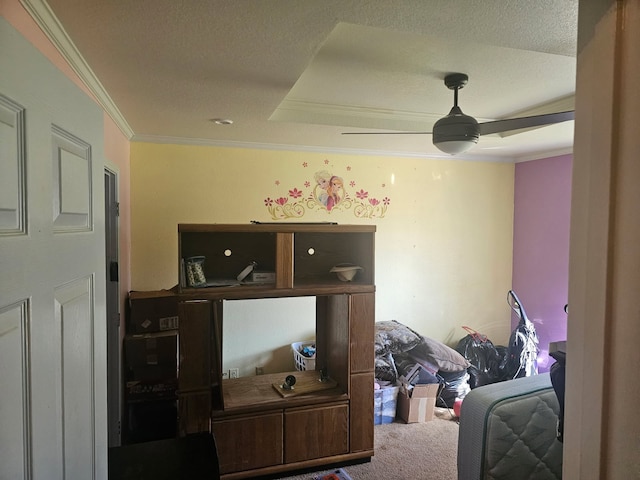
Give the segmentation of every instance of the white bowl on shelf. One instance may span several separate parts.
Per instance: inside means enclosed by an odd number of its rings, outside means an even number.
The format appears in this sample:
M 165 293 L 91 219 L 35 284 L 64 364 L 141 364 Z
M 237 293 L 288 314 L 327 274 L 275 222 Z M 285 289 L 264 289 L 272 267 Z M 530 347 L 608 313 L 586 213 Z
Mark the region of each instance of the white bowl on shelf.
M 359 266 L 350 264 L 339 264 L 330 269 L 330 273 L 336 273 L 339 280 L 346 282 L 353 280 L 353 279 L 359 270 L 363 270 L 363 268 Z

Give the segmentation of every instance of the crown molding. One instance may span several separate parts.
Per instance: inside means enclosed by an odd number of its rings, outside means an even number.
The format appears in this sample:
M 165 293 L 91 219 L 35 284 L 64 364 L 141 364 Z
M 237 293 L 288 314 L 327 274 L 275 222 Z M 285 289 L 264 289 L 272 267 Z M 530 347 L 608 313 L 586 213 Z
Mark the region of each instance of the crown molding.
M 313 102 L 302 100 L 284 99 L 268 120 L 275 121 L 335 125 L 341 125 L 347 127 L 405 131 L 421 131 L 430 130 L 435 122 L 444 115 L 386 109 L 352 105 L 341 105 Z
M 125 136 L 129 139 L 133 138 L 134 132 L 90 67 L 86 62 L 47 3 L 43 0 L 19 0 L 27 12 L 60 53 L 75 73 L 94 96 L 97 102 L 113 120 Z
M 410 152 L 402 151 L 388 151 L 347 148 L 339 148 L 323 146 L 315 146 L 245 142 L 179 137 L 147 135 L 134 135 L 130 141 L 144 143 L 222 147 L 223 148 L 240 148 L 260 150 L 272 150 L 306 152 L 328 154 L 326 153 L 338 154 L 394 157 L 403 158 L 419 158 L 490 162 L 513 163 L 515 159 L 511 157 L 488 157 L 484 155 L 465 154 L 453 157 L 449 154 L 441 153 Z
M 279 121 L 300 123 L 323 124 L 334 126 L 339 125 L 347 127 L 373 129 L 415 132 L 427 132 L 431 130 L 436 122 L 447 114 L 445 113 L 430 113 L 387 109 L 354 105 L 342 105 L 314 102 L 292 99 L 285 99 L 279 105 L 269 119 L 271 121 Z M 475 117 L 478 122 L 496 120 L 482 117 Z
M 514 163 L 526 162 L 529 161 L 538 160 L 571 154 L 573 154 L 573 147 L 551 150 L 540 152 L 534 153 L 536 154 L 525 155 L 514 158 Z

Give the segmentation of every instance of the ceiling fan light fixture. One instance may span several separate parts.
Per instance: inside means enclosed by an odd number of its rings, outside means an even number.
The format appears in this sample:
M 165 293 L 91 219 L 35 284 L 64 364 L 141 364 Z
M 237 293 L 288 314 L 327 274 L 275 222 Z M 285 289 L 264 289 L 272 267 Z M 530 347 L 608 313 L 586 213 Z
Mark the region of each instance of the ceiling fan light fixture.
M 480 134 L 480 130 L 478 122 L 473 117 L 463 114 L 460 108 L 456 105 L 451 110 L 448 116 L 442 118 L 435 123 L 433 129 L 433 143 L 437 148 L 446 153 L 453 155 L 462 153 L 468 150 L 478 142 Z
M 468 139 L 464 140 L 459 140 L 445 141 L 437 143 L 434 140 L 434 145 L 440 150 L 447 154 L 454 155 L 464 153 L 476 144 L 477 140 L 475 142 Z

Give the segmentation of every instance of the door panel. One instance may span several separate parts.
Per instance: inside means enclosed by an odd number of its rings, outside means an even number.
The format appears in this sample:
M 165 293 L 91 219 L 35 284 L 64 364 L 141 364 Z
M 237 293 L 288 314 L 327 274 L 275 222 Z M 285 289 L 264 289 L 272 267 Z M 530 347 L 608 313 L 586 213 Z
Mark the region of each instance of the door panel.
M 285 411 L 285 463 L 290 463 L 346 453 L 349 451 L 349 409 L 347 405 L 336 405 L 327 407 L 292 409 Z
M 60 343 L 61 359 L 60 372 L 62 392 L 62 429 L 64 464 L 64 470 L 66 478 L 81 478 L 93 469 L 94 456 L 92 449 L 94 423 L 93 418 L 93 390 L 92 380 L 93 360 L 93 316 L 92 312 L 93 298 L 92 277 L 89 276 L 55 288 L 54 293 L 56 326 L 60 331 Z
M 31 418 L 28 406 L 30 402 L 29 363 L 29 335 L 28 300 L 23 300 L 11 305 L 0 307 L 0 351 L 2 355 L 0 365 L 0 379 L 2 379 L 2 402 L 0 406 L 0 453 L 2 478 L 18 479 L 29 478 L 29 469 L 31 453 L 28 437 Z
M 212 422 L 212 429 L 217 445 L 221 474 L 247 470 L 281 464 L 283 459 L 283 417 L 282 412 Z
M 98 105 L 79 89 L 4 20 L 0 18 L 0 228 L 0 386 L 0 478 L 64 480 L 74 478 L 107 479 L 105 277 L 103 155 L 103 114 Z
M 89 231 L 92 226 L 92 204 L 90 195 L 92 189 L 91 150 L 89 145 L 60 127 L 52 125 L 52 149 L 53 193 L 52 198 L 54 219 L 53 219 L 54 231 L 58 233 L 78 231 Z
M 24 108 L 10 99 L 0 94 L 0 160 L 0 178 L 4 179 L 0 193 L 0 235 L 25 233 L 25 200 L 26 196 L 25 175 L 25 152 L 24 137 L 25 133 L 24 114 Z

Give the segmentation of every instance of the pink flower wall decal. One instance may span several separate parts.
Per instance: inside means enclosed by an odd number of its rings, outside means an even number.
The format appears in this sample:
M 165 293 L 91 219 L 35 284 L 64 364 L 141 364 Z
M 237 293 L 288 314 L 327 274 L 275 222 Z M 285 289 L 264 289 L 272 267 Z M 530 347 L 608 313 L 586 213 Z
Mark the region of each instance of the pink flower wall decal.
M 387 197 L 384 197 L 383 200 L 383 204 L 387 206 L 389 205 L 391 200 Z
M 373 206 L 379 205 L 380 201 L 374 198 L 370 198 L 372 199 L 369 199 L 369 203 Z
M 264 201 L 265 205 L 267 206 L 271 206 L 273 204 L 273 200 L 270 198 L 266 198 Z
M 289 196 L 293 198 L 298 198 L 302 196 L 303 194 L 304 193 L 296 188 L 292 189 L 294 190 L 289 190 Z
M 360 199 L 366 199 L 368 196 L 368 192 L 361 189 L 360 191 L 356 192 L 356 197 Z
M 287 203 L 288 202 L 288 198 L 284 197 L 281 197 L 275 200 L 275 202 L 279 205 L 283 205 Z

